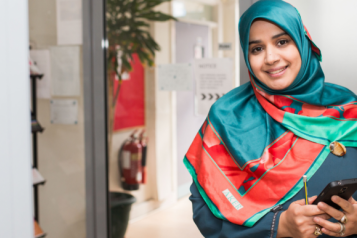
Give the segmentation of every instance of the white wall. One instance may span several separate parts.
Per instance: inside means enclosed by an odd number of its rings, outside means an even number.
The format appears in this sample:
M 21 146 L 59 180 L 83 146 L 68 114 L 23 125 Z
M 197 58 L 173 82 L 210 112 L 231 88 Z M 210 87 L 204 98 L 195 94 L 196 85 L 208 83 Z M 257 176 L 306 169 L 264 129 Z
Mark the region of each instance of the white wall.
M 176 170 L 174 150 L 174 145 L 172 139 L 175 135 L 175 131 L 173 122 L 174 118 L 173 98 L 171 92 L 159 91 L 157 85 L 157 73 L 155 70 L 155 91 L 152 95 L 155 99 L 155 149 L 156 167 L 157 199 L 160 201 L 167 199 L 175 193 L 175 186 Z M 170 22 L 155 22 L 152 29 L 154 38 L 160 46 L 161 50 L 155 55 L 155 65 L 171 63 L 171 32 L 172 28 Z M 163 3 L 156 7 L 155 10 L 165 13 L 171 13 L 171 7 L 170 3 Z M 151 152 L 149 150 L 149 157 Z
M 239 79 L 239 75 L 240 71 L 239 68 L 240 62 L 239 55 L 235 55 L 239 52 L 240 44 L 238 36 L 238 22 L 236 18 L 236 13 L 239 18 L 239 7 L 238 0 L 227 0 L 222 3 L 222 20 L 223 24 L 222 28 L 222 42 L 227 42 L 232 44 L 232 50 L 222 51 L 223 57 L 227 58 L 231 58 L 235 69 L 233 73 L 234 79 L 234 88 L 240 85 Z M 244 63 L 244 58 L 243 61 Z
M 30 110 L 29 98 L 30 84 L 28 62 L 28 24 L 27 1 L 17 0 L 0 0 L 0 30 L 1 34 L 0 41 L 0 70 L 1 74 L 0 87 L 0 106 L 1 110 L 0 125 L 0 186 L 1 190 L 0 203 L 0 229 L 1 237 L 21 238 L 28 238 L 33 237 L 32 191 L 31 163 Z
M 238 38 L 239 56 L 240 59 L 239 62 L 240 67 L 239 78 L 240 85 L 249 82 L 249 78 L 248 71 L 244 58 L 240 43 L 240 39 Z M 259 0 L 238 0 L 239 2 L 239 19 L 243 13 L 253 4 Z M 238 29 L 238 21 L 237 23 L 236 21 L 236 26 Z
M 357 68 L 357 47 L 355 47 L 355 42 L 357 38 L 356 23 L 357 25 L 357 13 L 356 15 L 357 4 L 356 0 L 306 0 L 290 0 L 286 1 L 290 3 L 298 9 L 302 17 L 304 24 L 309 31 L 313 40 L 322 52 L 322 67 L 325 74 L 326 81 L 344 86 L 357 93 L 356 66 Z

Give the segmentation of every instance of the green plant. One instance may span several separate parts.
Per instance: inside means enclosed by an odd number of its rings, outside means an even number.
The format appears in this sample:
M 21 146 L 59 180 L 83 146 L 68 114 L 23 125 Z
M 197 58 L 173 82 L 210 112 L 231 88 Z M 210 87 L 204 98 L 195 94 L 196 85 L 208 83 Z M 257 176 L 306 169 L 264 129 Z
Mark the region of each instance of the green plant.
M 164 2 L 169 2 L 172 0 L 106 0 L 106 23 L 107 37 L 109 42 L 108 57 L 108 65 L 110 70 L 115 71 L 120 81 L 121 81 L 123 72 L 128 72 L 132 70 L 130 62 L 133 54 L 137 54 L 141 62 L 145 65 L 154 66 L 154 60 L 155 52 L 160 50 L 160 47 L 150 34 L 148 30 L 149 26 L 149 21 L 158 21 L 177 20 L 170 15 L 158 11 L 154 11 L 153 8 Z M 121 69 L 118 69 L 118 49 L 120 53 Z

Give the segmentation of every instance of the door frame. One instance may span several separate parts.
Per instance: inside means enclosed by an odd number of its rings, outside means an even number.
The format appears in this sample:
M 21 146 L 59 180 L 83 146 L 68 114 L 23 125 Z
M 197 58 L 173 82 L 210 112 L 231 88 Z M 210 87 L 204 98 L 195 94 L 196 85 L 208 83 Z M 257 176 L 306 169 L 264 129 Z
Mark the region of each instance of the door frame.
M 83 53 L 84 103 L 85 129 L 85 149 L 86 191 L 86 238 L 100 238 L 109 237 L 110 231 L 110 226 L 108 192 L 108 158 L 107 113 L 107 102 L 106 97 L 107 93 L 106 74 L 106 54 L 107 42 L 105 34 L 105 13 L 105 0 L 101 1 L 95 0 L 83 0 Z

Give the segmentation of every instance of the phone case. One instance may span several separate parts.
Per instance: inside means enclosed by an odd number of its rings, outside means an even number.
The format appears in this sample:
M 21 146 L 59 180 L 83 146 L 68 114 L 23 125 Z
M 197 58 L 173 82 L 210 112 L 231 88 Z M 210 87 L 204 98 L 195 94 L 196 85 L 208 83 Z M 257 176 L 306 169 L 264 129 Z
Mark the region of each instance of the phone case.
M 337 195 L 346 200 L 347 200 L 356 192 L 357 188 L 357 178 L 353 178 L 355 179 L 348 179 L 336 181 L 329 183 L 319 195 L 313 203 L 313 204 L 317 205 L 319 202 L 323 202 L 339 210 L 340 206 L 331 201 L 331 197 L 335 195 Z

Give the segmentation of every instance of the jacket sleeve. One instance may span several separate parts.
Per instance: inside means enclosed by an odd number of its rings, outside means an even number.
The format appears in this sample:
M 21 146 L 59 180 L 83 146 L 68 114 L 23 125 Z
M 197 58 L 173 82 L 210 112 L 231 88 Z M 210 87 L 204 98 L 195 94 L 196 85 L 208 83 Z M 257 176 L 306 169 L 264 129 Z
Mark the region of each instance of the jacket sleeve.
M 190 198 L 193 208 L 193 219 L 198 228 L 203 236 L 207 238 L 249 238 L 256 237 L 265 238 L 276 237 L 277 229 L 281 212 L 270 212 L 258 221 L 254 226 L 250 228 L 239 225 L 234 224 L 228 221 L 220 219 L 214 216 L 200 194 L 194 182 L 192 184 L 190 189 L 192 194 Z M 274 219 L 274 225 L 272 224 Z

